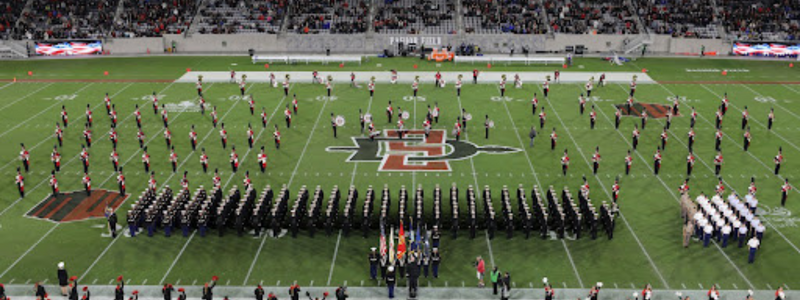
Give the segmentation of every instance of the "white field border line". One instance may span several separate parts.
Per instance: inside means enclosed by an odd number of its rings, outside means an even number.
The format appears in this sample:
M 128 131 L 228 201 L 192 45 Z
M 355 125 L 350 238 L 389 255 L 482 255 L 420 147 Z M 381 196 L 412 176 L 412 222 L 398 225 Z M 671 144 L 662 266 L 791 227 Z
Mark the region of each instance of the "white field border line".
M 332 261 L 327 282 L 327 285 L 330 285 L 335 266 L 335 264 L 338 254 L 338 250 L 340 242 L 341 236 L 342 231 L 340 229 L 337 239 L 336 247 L 334 252 Z M 357 170 L 358 165 L 358 161 L 355 161 L 353 171 L 351 177 L 351 181 L 349 186 L 353 186 Z M 365 114 L 371 114 L 370 109 L 371 111 L 371 106 L 373 101 L 373 97 L 369 97 L 368 106 L 366 110 Z M 414 174 L 412 172 L 412 177 Z M 416 113 L 415 118 L 416 120 Z M 416 99 L 415 102 L 416 104 Z M 360 131 L 360 126 L 359 129 Z
M 0 86 L 0 90 L 4 89 L 9 86 L 13 84 L 15 82 L 10 82 L 5 85 L 1 87 Z
M 0 111 L 4 111 L 7 108 L 29 97 L 34 94 L 35 94 L 44 89 L 54 84 L 55 83 L 49 83 L 25 95 L 12 102 L 7 104 L 0 108 Z
M 800 150 L 800 147 L 799 147 L 790 141 L 786 139 L 775 131 L 767 131 L 770 133 L 775 135 L 785 142 L 797 150 Z M 721 98 L 720 95 L 709 88 L 705 85 L 701 84 L 700 86 L 716 96 Z M 753 121 L 765 129 L 768 127 L 762 123 L 756 118 L 749 118 Z M 745 85 L 752 93 L 759 96 L 763 96 L 763 95 L 751 89 Z M 743 112 L 740 108 L 733 103 L 731 104 L 734 108 L 740 112 Z M 665 90 L 671 93 L 667 88 L 662 86 Z M 778 105 L 776 101 L 776 103 L 771 103 L 774 105 Z
M 747 152 L 754 160 L 758 162 L 763 166 L 769 171 L 772 172 L 773 170 L 760 160 L 748 151 Z M 798 148 L 792 143 L 787 140 L 775 132 L 768 132 L 774 134 L 800 151 L 800 148 Z M 718 97 L 720 96 L 712 90 L 708 88 L 703 85 L 702 86 L 708 91 Z M 766 126 L 761 123 L 756 119 L 752 119 L 757 123 L 766 129 Z M 736 143 L 736 141 L 728 135 L 722 135 L 724 136 Z M 779 174 L 775 176 L 777 176 L 783 182 L 785 178 Z M 733 105 L 734 108 L 741 111 L 736 105 Z M 707 123 L 712 124 L 707 119 L 703 118 Z M 793 189 L 797 188 L 791 184 L 790 185 Z M 669 90 L 662 86 L 666 91 L 670 92 Z M 758 94 L 762 96 L 764 95 Z M 794 248 L 797 249 L 797 247 Z M 800 252 L 800 250 L 797 251 Z
M 627 220 L 622 212 L 619 212 L 621 218 L 626 225 L 644 254 L 666 288 L 669 289 L 670 287 L 668 283 L 645 248 L 630 224 Z M 591 165 L 585 155 L 567 127 L 564 123 L 557 111 L 548 98 L 545 98 L 554 114 L 559 121 L 577 149 L 586 164 L 591 168 Z M 605 184 L 603 184 L 599 176 L 595 176 L 604 192 L 609 199 L 612 198 Z
M 721 248 L 716 242 L 714 242 L 715 246 L 719 251 L 725 258 L 734 268 L 739 274 L 742 278 L 751 288 L 751 289 L 755 289 L 754 285 L 750 281 L 730 258 Z M 659 176 L 655 176 L 664 187 L 673 197 L 676 202 L 680 205 L 680 200 L 663 180 Z M 643 161 L 647 168 L 653 171 L 648 162 L 644 158 L 639 151 L 636 151 L 637 156 Z M 624 139 L 627 144 L 628 142 L 621 133 L 618 131 L 616 132 Z M 621 90 L 626 91 L 621 85 L 617 85 Z M 607 122 L 611 122 L 607 117 L 606 118 Z
M 247 279 L 249 279 L 249 277 L 255 265 L 257 259 L 261 251 L 266 240 L 266 238 L 265 240 L 266 234 L 265 236 L 262 240 L 257 253 L 256 254 L 254 261 L 252 262 L 243 285 L 246 285 Z M 273 120 L 274 116 L 283 104 L 283 101 L 287 99 L 285 94 L 278 102 L 278 104 L 271 114 L 267 122 L 271 122 Z M 294 84 L 292 82 L 289 87 L 290 91 Z
M 308 146 L 313 137 L 315 131 L 328 103 L 331 102 L 330 99 L 326 99 L 323 104 L 323 106 L 320 111 L 314 125 L 309 133 L 309 136 L 305 145 L 298 160 L 297 161 L 296 166 L 290 177 L 289 181 L 286 185 L 287 189 L 290 187 L 293 180 L 301 163 Z M 247 274 L 243 282 L 245 286 L 248 281 L 262 250 L 268 234 L 264 234 L 261 243 L 257 252 L 251 264 Z
M 776 227 L 770 223 L 767 217 L 764 220 L 768 226 L 769 226 L 783 238 L 796 252 L 800 254 L 800 249 L 792 242 Z M 759 163 L 769 171 L 773 171 L 769 167 L 751 153 L 751 152 L 747 151 L 746 153 L 751 156 L 752 159 Z M 728 135 L 723 135 L 735 143 L 736 141 Z M 711 89 L 706 88 L 710 93 L 716 94 Z M 710 124 L 712 124 L 707 119 L 703 117 L 703 120 Z M 781 175 L 777 175 L 781 180 L 785 179 Z M 723 178 L 723 182 L 727 185 L 727 183 Z M 665 90 L 669 92 L 669 90 L 664 87 Z M 732 185 L 730 189 L 733 189 Z
M 93 268 L 107 252 L 116 242 L 120 238 L 115 238 L 109 244 L 93 262 L 84 272 L 80 277 L 79 280 L 83 280 L 83 279 Z M 121 166 L 127 165 L 133 158 L 138 157 L 138 155 L 141 150 L 141 148 L 134 152 Z M 150 139 L 145 143 L 145 146 L 149 145 L 153 140 L 163 132 L 163 128 L 156 134 L 152 135 Z M 185 110 L 180 112 L 179 112 L 173 120 L 177 119 Z M 172 84 L 171 84 L 158 93 L 160 94 L 169 88 Z M 213 82 L 207 89 L 208 90 L 213 86 Z M 102 185 L 107 181 L 112 177 L 110 177 L 100 185 Z M 187 158 L 181 165 L 187 161 L 188 161 L 188 155 Z M 166 183 L 168 180 L 162 184 L 162 188 Z M 134 114 L 130 114 L 130 115 L 126 120 L 131 116 Z M 113 177 L 114 173 L 112 172 L 111 176 Z M 215 130 L 212 127 L 211 131 Z M 174 173 L 169 177 L 174 176 Z M 234 105 L 236 105 L 237 101 Z
M 799 116 L 795 113 L 787 109 L 781 105 L 776 102 L 772 103 L 785 111 L 797 119 L 800 119 L 800 116 Z M 761 95 L 761 94 L 748 86 L 743 84 L 740 84 L 755 94 Z M 798 91 L 792 88 L 789 88 L 785 83 L 781 85 L 793 92 L 796 93 L 800 94 Z
M 8 272 L 12 269 L 25 257 L 36 247 L 52 232 L 60 225 L 60 223 L 55 225 L 44 235 L 26 251 L 16 260 L 4 271 L 0 274 L 0 278 L 4 277 Z
M 526 159 L 533 174 L 537 184 L 540 188 L 544 188 L 541 183 L 530 158 L 528 155 L 527 148 L 524 143 L 521 137 L 518 129 L 508 106 L 507 101 L 502 101 L 505 109 L 507 113 L 512 124 L 512 129 L 516 132 L 515 136 L 516 136 L 525 155 Z M 574 261 L 572 257 L 571 252 L 566 244 L 566 242 L 562 239 L 561 241 L 571 265 L 574 272 L 578 281 L 580 288 L 584 288 L 584 284 Z M 541 90 L 541 87 L 537 85 L 538 89 Z
M 800 94 L 800 92 L 799 92 L 793 88 L 792 88 L 785 84 L 781 85 L 795 93 Z M 797 118 L 800 119 L 800 116 L 799 116 L 793 112 L 790 111 L 786 109 L 779 105 L 777 105 L 788 112 Z
M 0 137 L 2 137 L 13 131 L 31 120 L 48 111 L 54 107 L 63 103 L 66 100 L 59 100 L 61 101 L 56 101 L 51 105 L 41 110 L 37 113 L 25 120 L 19 123 L 15 126 L 7 130 L 0 134 Z M 85 85 L 73 93 L 77 95 L 79 93 L 91 86 L 94 85 L 94 81 Z
M 20 197 L 14 202 L 10 205 L 1 211 L 0 212 L 0 216 L 4 215 L 7 211 L 13 207 L 19 202 L 25 198 Z M 29 195 L 31 193 L 43 184 L 47 182 L 49 179 L 49 177 L 45 177 L 43 180 L 32 189 L 28 191 Z M 73 157 L 63 165 L 65 167 L 77 159 L 81 155 L 77 154 Z M 121 90 L 117 92 L 117 94 L 122 92 L 122 90 Z M 124 122 L 125 120 L 121 121 Z M 123 90 L 125 89 L 124 87 Z
M 54 137 L 50 132 L 46 137 L 32 147 L 28 148 L 31 153 L 35 149 L 49 140 Z M 19 160 L 17 159 L 13 159 L 4 165 L 0 170 L 1 171 L 5 169 Z M 129 87 L 135 83 L 129 83 L 128 85 L 111 96 L 109 96 L 113 98 Z M 102 100 L 101 102 L 96 105 L 92 108 L 93 112 L 95 110 L 103 104 Z M 76 120 L 80 120 L 85 118 L 85 114 L 83 114 Z M 76 124 L 80 124 L 80 121 L 77 121 Z
M 469 160 L 471 167 L 475 185 L 474 190 L 476 194 L 476 200 L 483 200 L 483 188 L 479 185 L 475 165 L 474 167 L 473 157 L 470 157 Z M 493 254 L 491 243 L 488 236 L 488 229 L 485 232 L 485 238 L 487 246 L 489 252 L 489 256 L 492 266 L 496 266 Z M 457 113 L 460 117 L 463 111 L 462 102 L 460 96 L 457 96 L 457 100 L 459 108 Z M 465 140 L 469 140 L 466 128 L 462 128 Z
M 51 233 L 58 227 L 62 224 L 57 222 L 55 225 L 22 255 L 8 268 L 1 274 L 0 273 L 0 278 L 13 268 L 16 264 L 20 261 L 45 239 Z M 138 150 L 122 165 L 124 166 L 132 159 L 138 155 Z M 112 172 L 109 176 L 101 185 L 102 185 L 116 174 Z M 120 124 L 130 118 L 131 114 L 123 120 Z M 148 144 L 156 137 L 154 136 L 146 143 Z M 118 239 L 114 239 L 110 245 L 112 245 Z M 107 248 L 102 252 L 104 253 L 109 249 Z M 41 183 L 37 187 L 47 180 L 47 179 Z M 96 261 L 91 265 L 93 266 L 97 261 Z M 168 88 L 169 86 L 162 91 L 162 92 Z
M 159 283 L 159 285 L 163 284 L 177 263 L 184 253 L 188 246 L 195 236 L 197 231 L 193 231 L 191 236 L 189 238 L 185 243 L 167 270 Z M 225 191 L 236 173 L 232 172 L 229 177 L 224 184 L 221 189 Z M 252 149 L 248 147 L 248 149 L 242 157 L 240 164 L 243 164 Z M 258 135 L 254 139 L 254 143 L 259 140 L 261 136 L 266 129 L 262 126 L 260 130 Z M 227 116 L 227 114 L 234 110 L 234 107 L 241 101 L 237 101 L 223 117 L 223 118 Z M 204 140 L 213 132 L 213 128 L 203 139 Z M 282 104 L 283 98 L 279 103 L 278 107 Z M 253 87 L 255 83 L 251 84 L 251 88 Z

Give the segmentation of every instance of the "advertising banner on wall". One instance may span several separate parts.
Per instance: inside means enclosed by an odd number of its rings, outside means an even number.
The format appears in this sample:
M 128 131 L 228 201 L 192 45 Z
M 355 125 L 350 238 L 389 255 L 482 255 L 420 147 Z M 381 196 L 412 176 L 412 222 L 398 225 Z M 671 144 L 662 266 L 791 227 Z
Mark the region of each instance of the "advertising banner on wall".
M 733 45 L 733 54 L 741 56 L 760 56 L 783 57 L 797 57 L 800 53 L 800 46 L 796 44 L 778 43 L 766 43 L 762 42 L 758 43 L 740 42 L 735 42 Z
M 94 40 L 90 41 L 71 41 L 49 42 L 35 42 L 35 49 L 36 55 L 45 56 L 69 56 L 92 55 L 101 54 L 103 50 L 101 41 Z

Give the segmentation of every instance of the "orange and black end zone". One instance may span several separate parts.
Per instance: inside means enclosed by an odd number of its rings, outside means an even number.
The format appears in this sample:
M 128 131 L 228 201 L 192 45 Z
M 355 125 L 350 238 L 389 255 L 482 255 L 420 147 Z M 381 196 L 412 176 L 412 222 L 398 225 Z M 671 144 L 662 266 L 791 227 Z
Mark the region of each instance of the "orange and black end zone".
M 624 116 L 641 117 L 642 112 L 645 111 L 650 118 L 665 118 L 667 114 L 671 107 L 667 105 L 659 104 L 645 103 L 635 102 L 632 107 L 627 104 L 615 104 L 615 107 L 620 110 L 620 113 Z
M 116 210 L 124 201 L 129 196 L 125 195 L 121 195 L 117 192 L 99 189 L 101 190 L 92 190 L 91 196 L 84 191 L 75 191 L 66 193 L 62 193 L 55 196 L 50 195 L 30 210 L 26 215 L 30 217 L 48 220 L 54 222 L 69 222 L 104 217 L 105 208 L 110 207 Z

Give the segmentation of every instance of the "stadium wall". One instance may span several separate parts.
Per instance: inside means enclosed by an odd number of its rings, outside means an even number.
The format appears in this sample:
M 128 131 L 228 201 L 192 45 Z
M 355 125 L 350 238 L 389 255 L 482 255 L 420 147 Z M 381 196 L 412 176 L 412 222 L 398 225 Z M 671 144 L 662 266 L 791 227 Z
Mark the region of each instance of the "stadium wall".
M 427 47 L 444 46 L 451 45 L 455 47 L 463 43 L 474 43 L 481 47 L 482 53 L 508 53 L 512 44 L 516 49 L 517 54 L 524 45 L 533 53 L 539 52 L 550 53 L 563 51 L 566 46 L 583 45 L 587 47 L 587 53 L 607 53 L 612 50 L 620 49 L 625 40 L 635 37 L 620 35 L 581 35 L 559 34 L 551 39 L 541 35 L 449 35 L 434 36 L 414 35 L 388 35 L 378 34 L 369 36 L 364 34 L 348 35 L 307 35 L 287 34 L 283 35 L 255 34 L 207 35 L 194 34 L 190 36 L 178 35 L 166 35 L 160 38 L 104 39 L 104 49 L 109 51 L 112 55 L 135 55 L 163 53 L 165 48 L 175 42 L 179 53 L 197 53 L 246 54 L 249 49 L 254 49 L 256 53 L 324 53 L 327 48 L 334 54 L 376 54 L 388 49 L 396 54 L 397 42 L 417 42 L 418 48 L 422 43 Z M 704 44 L 706 52 L 715 52 L 719 55 L 728 55 L 732 46 L 720 39 L 695 39 L 675 38 L 668 35 L 656 35 L 653 42 L 648 48 L 648 52 L 658 54 L 675 54 L 682 55 L 698 53 Z

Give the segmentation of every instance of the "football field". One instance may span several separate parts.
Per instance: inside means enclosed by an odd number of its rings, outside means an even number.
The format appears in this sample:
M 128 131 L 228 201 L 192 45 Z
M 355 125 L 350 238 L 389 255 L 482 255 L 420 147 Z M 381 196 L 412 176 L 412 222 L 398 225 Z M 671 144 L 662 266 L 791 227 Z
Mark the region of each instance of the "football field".
M 369 277 L 367 257 L 370 248 L 379 246 L 378 230 L 373 229 L 366 240 L 357 229 L 347 237 L 338 229 L 328 237 L 320 230 L 313 238 L 303 229 L 297 238 L 226 234 L 220 238 L 213 229 L 205 238 L 198 233 L 128 237 L 109 238 L 104 218 L 65 222 L 30 216 L 50 194 L 50 153 L 57 142 L 53 135 L 63 105 L 69 113 L 69 126 L 65 128 L 61 170 L 57 175 L 62 192 L 82 192 L 83 167 L 79 158 L 86 105 L 90 104 L 94 115 L 90 170 L 94 189 L 117 190 L 116 174 L 108 157 L 112 150 L 103 100 L 107 92 L 119 113 L 119 153 L 130 197 L 117 208 L 121 226 L 125 224 L 125 212 L 147 186 L 133 113 L 136 104 L 141 108 L 145 139 L 159 186 L 177 188 L 185 170 L 192 188 L 212 186 L 212 169 L 219 168 L 224 192 L 241 184 L 248 169 L 255 188 L 288 186 L 292 202 L 301 186 L 330 192 L 333 187 L 356 186 L 362 196 L 370 185 L 378 191 L 388 184 L 395 202 L 399 189 L 421 186 L 429 196 L 437 184 L 447 190 L 454 182 L 462 191 L 469 186 L 491 188 L 495 210 L 500 211 L 500 191 L 504 185 L 513 191 L 518 186 L 562 189 L 566 187 L 576 196 L 586 176 L 595 208 L 611 200 L 611 187 L 618 176 L 621 188 L 620 211 L 612 240 L 604 232 L 594 241 L 587 235 L 525 239 L 520 229 L 508 240 L 503 229 L 491 241 L 484 230 L 471 240 L 464 225 L 456 240 L 446 231 L 442 238 L 440 278 L 422 279 L 423 286 L 447 287 L 474 286 L 476 282 L 472 263 L 479 254 L 486 262 L 512 274 L 516 287 L 538 287 L 545 276 L 559 288 L 589 288 L 598 280 L 613 288 L 637 288 L 649 283 L 657 289 L 706 289 L 714 283 L 726 290 L 800 288 L 800 229 L 794 211 L 800 207 L 797 189 L 791 190 L 786 207 L 780 207 L 781 186 L 786 178 L 796 188 L 800 164 L 800 75 L 785 62 L 646 58 L 621 66 L 611 66 L 597 58 L 578 58 L 572 67 L 438 65 L 417 59 L 371 60 L 359 66 L 281 65 L 251 65 L 247 57 L 154 57 L 142 58 L 0 62 L 0 117 L 0 175 L 0 282 L 13 285 L 55 279 L 55 264 L 65 260 L 72 275 L 79 276 L 82 284 L 106 285 L 122 274 L 135 285 L 199 285 L 215 274 L 222 284 L 234 286 L 287 286 L 296 279 L 302 286 L 378 286 Z M 698 240 L 683 248 L 678 187 L 686 180 L 687 133 L 692 106 L 698 113 L 694 151 L 698 159 L 690 181 L 692 199 L 701 192 L 711 194 L 719 180 L 714 174 L 714 114 L 725 92 L 732 103 L 723 122 L 722 150 L 725 160 L 721 173 L 726 189 L 744 195 L 753 177 L 758 188 L 759 215 L 768 228 L 754 264 L 747 264 L 748 249 L 714 243 L 705 249 Z M 410 113 L 406 128 L 420 130 L 428 109 L 438 104 L 442 114 L 433 128 L 451 140 L 453 126 L 462 108 L 473 116 L 462 139 L 477 147 L 498 146 L 511 151 L 481 151 L 445 161 L 447 171 L 404 171 L 390 168 L 378 160 L 347 160 L 354 152 L 331 150 L 357 147 L 356 140 L 363 137 L 358 122 L 359 110 L 373 115 L 376 130 L 395 129 L 384 114 L 389 101 L 397 108 Z M 630 175 L 624 175 L 624 158 L 632 143 L 631 132 L 641 118 L 625 116 L 618 130 L 614 128 L 615 105 L 624 104 L 630 91 L 627 81 L 595 86 L 585 114 L 580 114 L 578 100 L 586 82 L 552 83 L 549 98 L 544 98 L 540 80 L 512 88 L 514 72 L 551 72 L 557 69 L 563 74 L 574 72 L 641 72 L 643 68 L 657 83 L 637 85 L 635 102 L 670 106 L 677 95 L 681 113 L 672 120 L 660 174 L 654 176 L 653 159 L 665 119 L 651 117 L 642 133 Z M 251 115 L 246 97 L 241 98 L 238 83 L 205 82 L 204 99 L 216 109 L 229 134 L 228 148 L 223 150 L 218 129 L 198 110 L 196 84 L 174 82 L 189 69 L 196 71 L 273 71 L 280 80 L 287 71 L 307 71 L 307 77 L 293 78 L 288 97 L 267 83 L 251 82 L 245 86 L 256 102 L 255 115 Z M 353 88 L 346 82 L 335 82 L 332 97 L 327 97 L 324 85 L 310 83 L 312 69 L 326 77 L 326 71 L 399 71 L 430 72 L 421 82 L 418 97 L 413 97 L 410 84 L 378 83 L 371 98 L 364 82 Z M 173 174 L 160 115 L 152 114 L 151 101 L 153 92 L 167 108 L 179 170 Z M 14 182 L 21 142 L 31 153 L 31 170 L 25 174 L 26 197 L 20 199 Z M 471 84 L 471 71 L 476 68 L 484 72 L 505 72 L 510 79 L 504 98 L 497 84 Z M 433 87 L 433 74 L 438 70 L 464 73 L 465 83 L 459 98 L 451 81 L 445 88 Z M 741 114 L 747 108 L 753 144 L 746 153 L 742 148 Z M 288 130 L 282 116 L 294 93 L 299 101 L 299 111 Z M 260 172 L 255 156 L 264 145 L 270 159 L 266 172 Z M 239 172 L 233 174 L 227 159 L 234 145 L 242 163 Z M 330 114 L 345 116 L 346 122 L 333 137 Z M 781 147 L 785 158 L 779 175 L 773 174 L 773 159 Z M 283 136 L 280 151 L 272 145 L 273 124 L 277 124 Z M 566 148 L 572 160 L 566 177 L 561 174 L 561 158 Z M 211 171 L 204 174 L 199 159 L 201 147 L 208 153 Z M 598 146 L 602 159 L 597 175 L 592 175 L 592 156 Z M 198 132 L 198 151 L 192 151 L 189 140 L 191 125 Z M 255 147 L 248 149 L 246 130 L 251 124 L 256 134 Z M 484 116 L 495 122 L 488 138 L 484 137 Z M 535 116 L 531 111 L 531 98 L 536 92 L 541 105 Z M 549 136 L 554 127 L 558 137 L 556 149 L 551 151 Z M 597 111 L 597 125 L 591 130 L 589 115 L 592 106 Z M 531 125 L 539 132 L 533 147 L 528 146 Z M 767 131 L 767 114 L 774 108 L 775 126 Z M 543 108 L 547 113 L 546 124 L 540 129 L 538 113 Z M 263 109 L 269 117 L 267 128 L 262 127 L 260 115 Z M 441 208 L 449 218 L 450 206 L 447 195 Z M 425 213 L 432 212 L 432 200 L 426 198 Z M 359 221 L 363 196 L 355 206 Z M 460 199 L 462 214 L 466 212 L 466 199 Z M 713 70 L 736 69 L 724 75 Z

